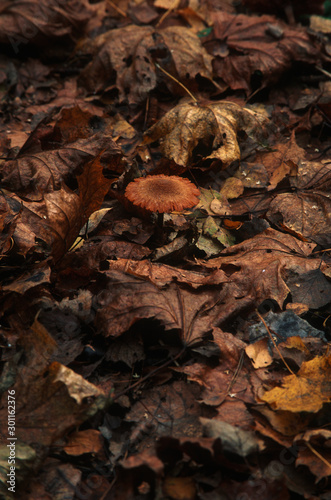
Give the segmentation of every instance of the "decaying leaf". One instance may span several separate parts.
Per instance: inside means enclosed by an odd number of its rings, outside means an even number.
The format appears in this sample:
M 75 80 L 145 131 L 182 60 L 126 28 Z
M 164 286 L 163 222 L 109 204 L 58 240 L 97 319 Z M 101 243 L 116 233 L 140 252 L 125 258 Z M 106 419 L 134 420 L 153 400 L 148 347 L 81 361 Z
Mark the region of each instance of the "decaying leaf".
M 177 71 L 177 76 L 180 81 L 192 81 L 196 75 L 211 79 L 212 75 L 211 57 L 202 46 L 198 36 L 188 28 L 180 26 L 170 26 L 166 28 L 156 30 L 150 26 L 142 26 L 130 25 L 125 27 L 108 31 L 81 48 L 81 50 L 94 53 L 93 61 L 86 67 L 81 76 L 82 83 L 93 91 L 104 89 L 115 71 L 116 77 L 116 85 L 119 89 L 121 101 L 127 97 L 130 103 L 139 102 L 145 99 L 149 92 L 156 87 L 158 78 L 156 67 L 154 63 L 154 54 L 159 62 L 167 70 L 167 62 L 172 61 L 173 67 L 169 68 L 172 73 Z M 163 55 L 158 59 L 158 53 Z M 178 93 L 179 86 L 175 85 Z M 169 78 L 166 83 L 169 84 Z
M 299 190 L 294 193 L 290 193 L 278 194 L 271 203 L 267 215 L 270 220 L 278 225 L 284 230 L 304 240 L 310 240 L 321 245 L 328 247 L 331 243 L 331 234 L 330 230 L 331 222 L 331 198 L 330 194 L 331 178 L 331 162 L 325 161 L 320 163 L 316 162 L 301 161 L 298 167 L 298 176 L 291 178 L 291 184 Z
M 207 288 L 199 291 L 189 290 L 174 283 L 162 288 L 119 271 L 110 271 L 108 287 L 98 294 L 97 303 L 98 310 L 96 320 L 97 326 L 105 336 L 116 337 L 128 330 L 134 323 L 141 319 L 152 318 L 160 321 L 167 330 L 178 329 L 185 344 L 191 345 L 202 338 L 210 329 L 211 320 L 218 314 L 219 307 L 221 307 L 222 285 L 215 286 L 211 289 Z
M 80 138 L 73 142 L 51 150 L 24 152 L 16 159 L 2 162 L 1 169 L 1 177 L 3 186 L 15 192 L 24 195 L 25 199 L 39 201 L 43 193 L 59 189 L 63 181 L 69 183 L 73 176 L 81 170 L 87 162 L 91 161 L 99 155 L 103 154 L 103 160 L 108 160 L 109 164 L 114 166 L 115 170 L 119 171 L 115 165 L 118 165 L 121 154 L 120 150 L 109 135 L 105 134 L 94 134 L 92 137 Z
M 110 181 L 104 178 L 99 157 L 85 165 L 83 172 L 78 178 L 79 194 L 71 191 L 64 183 L 61 188 L 47 193 L 40 202 L 27 202 L 14 195 L 4 197 L 12 211 L 16 214 L 15 227 L 13 238 L 21 253 L 25 255 L 33 250 L 43 253 L 47 256 L 52 255 L 56 261 L 69 249 L 91 214 L 99 208 L 110 185 Z
M 302 465 L 306 465 L 314 475 L 316 478 L 316 482 L 331 475 L 331 453 L 330 449 L 331 435 L 331 431 L 326 429 L 318 429 L 316 430 L 309 430 L 300 435 L 297 435 L 294 441 L 295 445 L 298 447 L 298 456 L 296 460 L 296 466 Z
M 201 159 L 218 159 L 222 161 L 224 168 L 232 162 L 240 159 L 240 151 L 237 139 L 237 132 L 242 129 L 249 135 L 258 140 L 262 140 L 268 121 L 265 116 L 231 102 L 224 101 L 220 102 L 201 103 L 191 102 L 178 105 L 170 111 L 158 122 L 144 133 L 144 143 L 150 143 L 160 139 L 160 147 L 164 156 L 175 161 L 178 165 L 187 166 Z
M 218 10 L 213 13 L 214 29 L 209 41 L 204 44 L 215 57 L 214 66 L 216 74 L 220 77 L 233 89 L 244 89 L 250 92 L 253 75 L 259 82 L 261 87 L 278 80 L 280 75 L 290 66 L 293 60 L 315 64 L 319 56 L 319 52 L 310 39 L 306 31 L 302 28 L 288 26 L 273 16 L 248 16 L 243 14 L 235 15 Z
M 27 43 L 33 43 L 45 48 L 45 37 L 62 37 L 73 34 L 84 27 L 94 11 L 87 0 L 83 0 L 78 3 L 76 0 L 71 0 L 64 2 L 60 2 L 57 0 L 14 0 L 3 5 L 1 10 L 0 23 L 0 42 L 6 44 L 10 43 L 16 54 L 21 47 Z

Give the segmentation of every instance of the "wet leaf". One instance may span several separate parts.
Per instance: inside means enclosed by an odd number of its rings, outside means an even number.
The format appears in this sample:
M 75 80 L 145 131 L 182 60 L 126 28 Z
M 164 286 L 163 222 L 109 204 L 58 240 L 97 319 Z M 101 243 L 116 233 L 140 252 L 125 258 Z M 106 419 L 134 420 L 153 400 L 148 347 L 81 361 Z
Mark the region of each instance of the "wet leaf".
M 314 475 L 316 478 L 316 482 L 331 475 L 331 456 L 330 447 L 331 431 L 324 429 L 319 429 L 317 430 L 308 430 L 302 435 L 296 436 L 294 443 L 299 447 L 298 457 L 296 460 L 296 466 L 302 465 L 306 465 Z

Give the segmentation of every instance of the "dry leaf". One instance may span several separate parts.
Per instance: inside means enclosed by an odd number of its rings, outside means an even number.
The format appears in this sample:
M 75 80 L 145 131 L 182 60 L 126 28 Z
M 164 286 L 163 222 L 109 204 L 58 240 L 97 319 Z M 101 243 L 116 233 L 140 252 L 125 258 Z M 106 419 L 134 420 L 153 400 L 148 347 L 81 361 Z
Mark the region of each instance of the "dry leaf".
M 299 371 L 296 375 L 290 375 L 284 378 L 282 387 L 278 387 L 265 392 L 262 398 L 265 401 L 273 408 L 277 410 L 289 411 L 294 413 L 305 412 L 316 413 L 322 408 L 323 404 L 331 401 L 331 390 L 329 381 L 331 376 L 331 355 L 325 355 L 303 363 Z
M 142 102 L 157 85 L 158 75 L 154 61 L 155 57 L 164 70 L 169 71 L 182 82 L 190 86 L 189 82 L 193 83 L 196 75 L 211 79 L 212 73 L 211 56 L 207 54 L 198 37 L 188 28 L 180 26 L 173 26 L 156 30 L 150 26 L 142 26 L 130 25 L 122 28 L 111 30 L 99 36 L 90 44 L 83 46 L 81 50 L 94 53 L 94 60 L 86 67 L 81 76 L 81 82 L 91 90 L 98 91 L 106 87 L 112 75 L 116 74 L 116 85 L 119 90 L 121 100 L 128 99 L 130 103 Z M 171 87 L 173 83 L 170 78 L 166 78 L 166 84 Z M 175 83 L 175 92 L 178 93 L 180 87 Z M 168 62 L 171 61 L 171 68 L 167 67 Z M 158 53 L 162 54 L 161 58 L 156 57 Z
M 252 77 L 256 76 L 260 87 L 277 81 L 282 73 L 291 66 L 293 60 L 316 64 L 320 56 L 318 48 L 313 45 L 305 29 L 298 27 L 290 27 L 273 16 L 248 16 L 243 14 L 235 15 L 217 10 L 213 12 L 213 19 L 214 27 L 213 32 L 205 42 L 209 52 L 215 56 L 214 67 L 216 74 L 220 77 L 233 89 L 244 89 L 249 92 L 251 88 Z
M 144 133 L 144 143 L 150 143 L 160 139 L 160 148 L 164 156 L 175 161 L 178 165 L 187 166 L 201 159 L 218 159 L 222 161 L 224 168 L 232 162 L 240 159 L 240 151 L 237 139 L 237 132 L 242 129 L 249 135 L 260 140 L 266 131 L 267 120 L 265 116 L 231 102 L 223 101 L 219 102 L 201 103 L 191 102 L 178 105 L 170 111 L 158 122 Z

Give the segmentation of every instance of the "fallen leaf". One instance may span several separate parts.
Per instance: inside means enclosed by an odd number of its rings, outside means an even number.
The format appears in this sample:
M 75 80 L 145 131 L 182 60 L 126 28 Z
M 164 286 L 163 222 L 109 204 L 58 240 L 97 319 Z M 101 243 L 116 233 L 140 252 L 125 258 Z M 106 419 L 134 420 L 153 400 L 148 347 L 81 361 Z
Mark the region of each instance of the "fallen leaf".
M 109 171 L 112 165 L 115 171 L 118 170 L 118 165 L 121 155 L 119 149 L 109 136 L 100 134 L 95 134 L 85 139 L 78 139 L 74 142 L 49 151 L 37 151 L 23 153 L 15 160 L 6 161 L 2 166 L 2 180 L 3 186 L 18 194 L 23 195 L 27 200 L 34 201 L 40 201 L 43 193 L 53 191 L 59 189 L 64 181 L 69 182 L 84 166 L 87 162 L 92 160 L 99 155 L 103 154 L 103 162 L 106 158 L 109 163 Z M 107 150 L 107 154 L 103 153 Z
M 236 306 L 239 306 L 239 297 L 244 297 L 247 301 L 253 292 L 256 301 L 260 304 L 266 299 L 275 299 L 281 306 L 289 292 L 295 289 L 294 281 L 290 282 L 291 288 L 289 288 L 287 277 L 294 271 L 297 276 L 321 267 L 321 259 L 307 259 L 314 247 L 312 244 L 301 242 L 292 236 L 280 233 L 272 229 L 269 229 L 242 243 L 233 246 L 222 251 L 220 256 L 205 262 L 204 265 L 209 268 L 219 268 L 225 271 L 227 265 L 237 266 L 231 274 L 231 284 L 227 285 L 230 297 L 238 297 Z M 307 296 L 300 301 L 309 303 L 311 297 Z M 233 300 L 228 300 L 228 308 L 232 308 Z M 236 291 L 235 282 L 238 287 Z
M 331 234 L 329 229 L 331 224 L 331 199 L 329 193 L 331 182 L 331 162 L 321 163 L 302 161 L 299 166 L 297 178 L 293 178 L 291 184 L 300 189 L 293 193 L 278 194 L 270 204 L 267 216 L 270 221 L 282 227 L 282 229 L 296 235 L 302 239 L 308 239 L 326 247 L 330 246 L 331 240 Z
M 253 365 L 255 369 L 266 367 L 272 364 L 273 360 L 269 352 L 268 339 L 262 339 L 247 346 L 245 350 L 247 355 L 252 361 Z
M 216 271 L 216 273 L 204 272 L 203 269 L 197 271 L 181 269 L 163 264 L 154 263 L 147 260 L 143 260 L 139 261 L 131 259 L 119 259 L 115 260 L 109 261 L 109 270 L 115 270 L 122 271 L 133 276 L 142 278 L 159 287 L 169 284 L 174 281 L 185 284 L 190 287 L 196 289 L 204 285 L 220 284 L 223 279 L 225 283 L 228 279 L 225 273 Z
M 262 442 L 260 442 L 253 433 L 233 426 L 226 422 L 218 421 L 214 419 L 209 419 L 201 417 L 200 420 L 203 426 L 204 433 L 207 437 L 220 438 L 223 450 L 230 453 L 234 453 L 242 457 L 246 457 L 252 453 L 261 452 L 263 449 Z
M 322 479 L 331 476 L 331 453 L 330 449 L 331 437 L 331 431 L 324 429 L 317 429 L 315 430 L 307 430 L 304 434 L 295 436 L 294 443 L 299 449 L 296 461 L 296 466 L 304 465 L 308 467 L 312 474 L 316 475 L 316 482 L 318 482 Z
M 42 254 L 46 257 L 50 255 L 57 261 L 72 245 L 89 216 L 100 207 L 104 197 L 110 185 L 110 181 L 104 178 L 101 165 L 98 158 L 85 165 L 83 172 L 78 178 L 78 182 L 80 190 L 79 195 L 73 192 L 63 184 L 60 189 L 45 194 L 42 202 L 26 202 L 14 195 L 4 196 L 11 210 L 18 216 L 15 222 L 13 238 L 20 252 L 24 255 L 34 250 Z
M 305 412 L 316 413 L 322 408 L 323 404 L 331 401 L 331 391 L 329 381 L 331 374 L 331 355 L 324 355 L 326 356 L 317 357 L 310 361 L 304 362 L 296 375 L 289 375 L 284 378 L 282 387 L 277 387 L 265 392 L 261 399 L 265 401 L 273 408 L 277 410 L 289 411 L 294 413 Z
M 144 144 L 150 143 L 160 139 L 160 148 L 164 156 L 174 161 L 178 164 L 186 167 L 200 159 L 218 159 L 222 161 L 224 168 L 234 161 L 240 159 L 240 151 L 237 139 L 237 132 L 242 129 L 249 135 L 260 141 L 266 132 L 267 118 L 263 115 L 255 112 L 247 108 L 243 108 L 233 102 L 223 101 L 206 103 L 191 102 L 178 105 L 170 111 L 144 134 Z
M 290 140 L 285 143 L 276 144 L 273 148 L 273 152 L 258 152 L 256 156 L 257 161 L 263 164 L 269 175 L 269 184 L 268 189 L 269 191 L 275 189 L 278 184 L 287 176 L 295 176 L 298 172 L 298 165 L 305 156 L 305 151 L 296 144 L 294 132 L 292 134 Z
M 16 55 L 21 47 L 28 43 L 32 43 L 37 45 L 42 48 L 45 46 L 45 39 L 63 37 L 67 35 L 73 35 L 82 30 L 93 13 L 93 10 L 87 0 L 83 0 L 79 4 L 74 0 L 70 0 L 64 3 L 56 0 L 24 0 L 23 2 L 19 0 L 15 0 L 3 6 L 0 18 L 0 39 L 1 43 L 6 44 L 10 43 Z
M 181 82 L 194 81 L 195 76 L 199 74 L 206 78 L 212 79 L 211 58 L 204 49 L 199 39 L 189 28 L 174 26 L 156 30 L 150 26 L 142 26 L 130 25 L 122 28 L 111 30 L 99 36 L 90 44 L 80 47 L 81 51 L 92 52 L 94 56 L 92 61 L 81 74 L 81 81 L 87 88 L 99 91 L 106 87 L 115 71 L 116 79 L 116 85 L 119 90 L 121 102 L 127 97 L 130 103 L 142 102 L 157 85 L 158 75 L 161 71 L 157 71 L 154 61 L 154 54 L 160 65 L 167 71 L 167 60 L 172 61 L 173 69 L 178 72 L 177 76 Z M 173 82 L 168 78 L 165 83 L 171 86 Z M 157 57 L 158 52 L 162 53 L 162 58 Z M 177 92 L 180 87 L 176 83 L 175 87 Z
M 176 329 L 180 331 L 181 338 L 186 345 L 191 345 L 200 340 L 211 328 L 212 319 L 218 314 L 218 310 L 222 307 L 222 285 L 197 291 L 193 290 L 188 290 L 183 286 L 172 283 L 162 288 L 140 279 L 118 271 L 110 271 L 108 279 L 108 283 L 98 295 L 96 303 L 97 310 L 96 323 L 97 328 L 106 336 L 117 337 L 126 331 L 138 320 L 148 318 L 159 320 L 166 330 Z
M 163 493 L 168 497 L 174 500 L 196 500 L 196 488 L 194 480 L 192 477 L 175 477 L 167 476 L 163 483 Z
M 103 448 L 104 442 L 102 436 L 98 430 L 92 429 L 85 429 L 87 430 L 79 431 L 75 432 L 69 435 L 66 446 L 65 445 L 64 450 L 68 455 L 77 456 L 81 455 L 85 453 L 92 453 L 98 455 L 103 455 Z
M 290 27 L 273 16 L 250 16 L 243 14 L 235 15 L 217 10 L 213 12 L 213 34 L 209 36 L 210 40 L 203 40 L 210 53 L 215 55 L 214 68 L 216 74 L 224 80 L 233 90 L 242 89 L 251 92 L 251 77 L 260 75 L 259 86 L 264 87 L 269 84 L 277 81 L 282 73 L 291 66 L 292 61 L 299 61 L 315 64 L 319 57 L 319 50 L 311 41 L 305 29 L 297 27 Z

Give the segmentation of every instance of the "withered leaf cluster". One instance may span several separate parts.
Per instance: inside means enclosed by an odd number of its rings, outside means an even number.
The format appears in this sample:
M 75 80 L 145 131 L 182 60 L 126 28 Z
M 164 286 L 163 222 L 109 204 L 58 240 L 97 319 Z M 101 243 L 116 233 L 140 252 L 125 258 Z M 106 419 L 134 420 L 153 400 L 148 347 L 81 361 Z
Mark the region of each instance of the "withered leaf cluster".
M 330 415 L 331 179 L 331 122 L 330 51 L 327 3 L 244 0 L 240 4 L 226 0 L 170 1 L 13 0 L 0 6 L 0 112 L 0 278 L 0 423 L 0 497 L 8 499 L 142 499 L 200 500 L 234 498 L 330 500 Z M 162 211 L 158 204 L 170 191 L 169 175 L 177 187 L 176 198 L 181 198 L 180 185 L 191 191 L 190 203 L 175 203 L 173 194 Z M 163 190 L 167 180 L 168 192 L 158 196 L 150 187 L 157 175 Z M 15 441 L 15 469 L 10 469 L 8 444 L 11 438 Z M 138 188 L 148 181 L 149 211 Z M 15 492 L 6 483 L 15 470 Z

